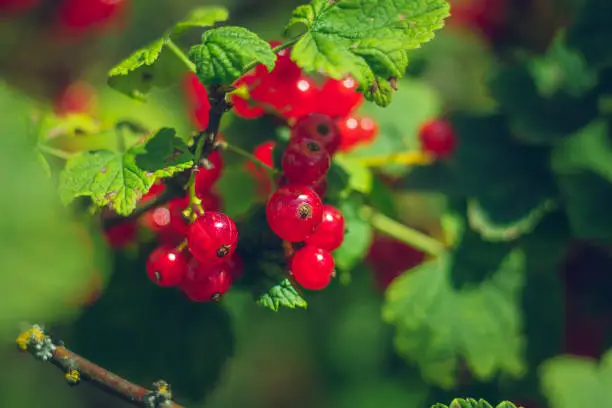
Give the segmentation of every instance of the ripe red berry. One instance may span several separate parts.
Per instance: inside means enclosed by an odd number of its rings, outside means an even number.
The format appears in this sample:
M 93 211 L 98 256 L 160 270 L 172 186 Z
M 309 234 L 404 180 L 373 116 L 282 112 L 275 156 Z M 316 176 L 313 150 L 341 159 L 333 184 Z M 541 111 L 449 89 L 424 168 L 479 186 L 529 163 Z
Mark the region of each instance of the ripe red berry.
M 266 208 L 266 213 L 267 221 L 272 231 L 282 239 L 292 242 L 300 242 L 313 233 L 318 228 L 322 221 L 322 202 L 316 193 L 311 189 L 305 186 L 291 185 L 278 188 L 270 198 L 267 203 Z
M 118 15 L 127 4 L 128 0 L 63 0 L 59 9 L 59 20 L 63 27 L 74 30 L 79 30 L 106 23 Z
M 378 129 L 374 120 L 368 117 L 362 117 L 355 115 L 350 115 L 338 121 L 337 125 L 341 138 L 340 150 L 344 152 L 348 152 L 360 145 L 365 145 L 373 142 L 377 134 Z
M 423 151 L 431 153 L 439 157 L 448 157 L 454 152 L 456 145 L 456 136 L 451 124 L 445 120 L 439 119 L 426 122 L 422 125 L 419 132 L 419 137 Z
M 297 283 L 303 287 L 310 290 L 321 290 L 328 286 L 331 281 L 334 271 L 334 260 L 331 253 L 321 248 L 308 245 L 295 252 L 290 263 L 290 269 Z
M 188 260 L 186 256 L 175 248 L 168 246 L 163 246 L 155 249 L 149 256 L 146 265 L 146 272 L 150 279 L 159 286 L 166 287 L 175 286 L 181 283 L 186 272 Z
M 223 207 L 223 201 L 221 196 L 217 192 L 210 190 L 204 195 L 198 195 L 196 190 L 197 197 L 202 201 L 201 204 L 204 210 L 220 211 Z
M 319 198 L 323 199 L 326 193 L 327 187 L 327 178 L 323 177 L 313 185 L 308 186 L 319 196 Z M 285 175 L 281 175 L 277 182 L 278 187 L 282 187 L 287 186 L 293 184 L 288 181 Z
M 256 146 L 253 151 L 253 156 L 265 164 L 271 167 L 273 166 L 273 150 L 277 143 L 273 141 L 266 141 Z M 247 162 L 247 170 L 258 180 L 266 179 L 268 178 L 266 170 L 261 168 L 259 165 L 252 162 Z
M 247 100 L 234 93 L 230 97 L 230 102 L 232 103 L 234 111 L 238 116 L 247 119 L 253 119 L 258 118 L 264 115 L 265 111 L 259 102 L 253 98 L 253 87 L 257 85 L 260 81 L 260 79 L 254 75 L 246 75 L 234 82 L 234 86 L 238 87 L 243 86 L 250 89 L 249 94 L 252 99 Z
M 64 116 L 73 113 L 89 113 L 94 109 L 96 101 L 96 95 L 95 88 L 84 82 L 79 81 L 70 85 L 58 96 L 54 102 L 54 111 L 59 116 Z
M 196 258 L 192 258 L 188 265 L 187 270 L 180 288 L 192 302 L 205 302 L 216 301 L 231 288 L 232 279 L 226 264 L 208 264 L 200 262 Z
M 197 196 L 205 196 L 220 177 L 223 169 L 223 160 L 219 151 L 215 150 L 208 156 L 208 164 L 200 166 L 196 173 L 195 182 L 195 188 Z
M 200 81 L 195 74 L 189 73 L 185 79 L 184 86 L 185 92 L 191 113 L 191 117 L 194 124 L 201 131 L 205 130 L 208 125 L 210 109 L 210 104 L 206 88 Z
M 314 139 L 320 142 L 325 149 L 332 155 L 337 151 L 341 143 L 341 136 L 337 127 L 333 119 L 326 115 L 314 113 L 305 116 L 297 120 L 297 121 L 291 130 L 291 140 L 297 140 L 305 137 Z
M 308 245 L 321 248 L 329 251 L 333 251 L 339 247 L 343 243 L 345 225 L 344 218 L 340 210 L 330 205 L 326 204 L 323 207 L 323 215 L 322 222 L 317 231 L 310 236 L 306 238 L 305 243 Z
M 283 172 L 291 184 L 300 184 L 309 185 L 314 184 L 326 175 L 331 165 L 331 159 L 329 153 L 316 139 L 304 137 L 293 141 L 288 145 L 283 154 L 281 166 L 282 165 Z
M 244 262 L 241 256 L 236 252 L 224 263 L 227 265 L 227 269 L 233 281 L 237 281 L 243 276 L 244 272 Z
M 104 236 L 106 241 L 112 249 L 119 249 L 124 247 L 135 239 L 138 231 L 136 222 L 131 221 L 126 221 L 108 228 L 104 232 Z
M 225 214 L 214 211 L 206 211 L 203 215 L 197 218 L 191 226 L 187 235 L 189 249 L 193 256 L 199 259 L 201 262 L 210 264 L 221 263 L 234 253 L 236 248 L 238 237 L 238 232 L 235 224 L 231 218 Z
M 277 107 L 279 115 L 288 119 L 293 118 L 297 119 L 307 115 L 315 111 L 321 95 L 321 91 L 313 79 L 305 75 L 303 75 L 282 90 L 284 91 L 280 93 L 280 99 L 284 102 L 281 106 Z
M 342 80 L 327 79 L 324 84 L 322 90 L 322 97 L 317 111 L 335 118 L 347 116 L 359 106 L 364 100 L 362 94 L 356 91 L 358 84 L 352 77 L 348 77 Z
M 161 232 L 169 232 L 175 235 L 184 236 L 187 234 L 189 227 L 189 220 L 184 216 L 183 211 L 187 209 L 189 205 L 189 197 L 184 197 L 182 198 L 174 199 L 165 205 L 159 206 L 149 211 L 143 216 L 142 221 L 145 226 L 154 231 Z

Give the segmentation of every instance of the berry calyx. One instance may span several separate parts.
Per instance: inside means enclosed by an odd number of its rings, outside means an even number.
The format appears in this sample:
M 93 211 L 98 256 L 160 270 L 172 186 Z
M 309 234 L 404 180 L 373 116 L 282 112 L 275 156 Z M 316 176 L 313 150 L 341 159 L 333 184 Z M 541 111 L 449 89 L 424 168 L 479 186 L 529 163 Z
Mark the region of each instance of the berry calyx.
M 214 211 L 207 211 L 196 219 L 189 229 L 187 237 L 189 249 L 193 256 L 203 263 L 212 264 L 216 264 L 221 263 L 230 257 L 235 251 L 238 239 L 238 232 L 235 224 L 231 218 L 225 214 Z
M 155 249 L 149 256 L 146 265 L 146 271 L 149 278 L 155 283 L 160 286 L 165 287 L 175 286 L 181 283 L 186 272 L 188 262 L 186 256 L 175 248 L 168 246 L 163 246 Z
M 450 156 L 454 151 L 457 143 L 454 129 L 450 123 L 441 119 L 436 119 L 427 122 L 422 125 L 419 132 L 419 138 L 422 146 L 422 150 L 442 158 Z
M 218 301 L 220 297 L 228 291 L 231 287 L 232 279 L 226 264 L 208 264 L 201 262 L 195 258 L 192 258 L 188 265 L 183 281 L 179 287 L 191 301 L 198 302 L 207 302 Z
M 314 184 L 325 176 L 331 165 L 331 159 L 329 154 L 321 144 L 316 139 L 304 137 L 293 141 L 288 145 L 283 154 L 281 165 L 284 173 L 290 183 L 309 185 Z
M 266 209 L 266 215 L 267 221 L 272 231 L 282 239 L 291 242 L 299 242 L 304 240 L 308 236 L 315 232 L 321 223 L 322 219 L 322 202 L 318 195 L 311 189 L 305 186 L 294 185 L 290 185 L 277 189 L 267 202 Z
M 196 195 L 201 196 L 206 196 L 209 192 L 211 188 L 218 180 L 222 174 L 223 164 L 223 160 L 221 155 L 217 149 L 209 155 L 206 163 L 198 168 L 195 179 L 195 185 Z
M 323 216 L 321 224 L 315 233 L 305 239 L 305 244 L 321 248 L 329 251 L 333 251 L 339 247 L 343 243 L 345 225 L 344 218 L 340 210 L 330 205 L 326 204 L 323 207 Z
M 341 143 L 341 137 L 339 132 L 333 119 L 326 115 L 314 113 L 297 120 L 291 131 L 291 140 L 298 140 L 302 138 L 310 138 L 319 141 L 331 156 L 337 151 Z
M 334 274 L 334 261 L 333 257 L 329 251 L 308 245 L 295 252 L 292 259 L 290 268 L 294 278 L 298 284 L 306 289 L 313 290 L 321 290 L 328 286 Z

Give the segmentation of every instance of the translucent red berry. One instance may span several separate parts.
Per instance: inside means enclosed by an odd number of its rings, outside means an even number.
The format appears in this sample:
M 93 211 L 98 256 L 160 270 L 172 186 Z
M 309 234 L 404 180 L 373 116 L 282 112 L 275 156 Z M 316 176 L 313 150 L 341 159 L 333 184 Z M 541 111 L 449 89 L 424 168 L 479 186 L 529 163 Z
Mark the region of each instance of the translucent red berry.
M 253 156 L 265 164 L 271 167 L 273 166 L 273 150 L 277 143 L 273 141 L 266 141 L 256 146 L 253 151 Z M 267 171 L 257 164 L 248 161 L 247 166 L 248 171 L 258 180 L 264 179 L 268 179 Z
M 187 234 L 189 227 L 189 221 L 185 216 L 183 212 L 189 207 L 189 197 L 184 197 L 172 200 L 166 204 L 155 208 L 149 211 L 143 216 L 142 221 L 145 226 L 154 231 L 166 231 L 179 236 L 184 236 Z
M 207 302 L 216 301 L 231 288 L 232 278 L 225 263 L 219 264 L 209 264 L 203 263 L 193 257 L 188 265 L 187 270 L 182 283 L 180 284 L 180 288 L 191 301 L 198 302 Z
M 323 207 L 323 215 L 322 222 L 317 231 L 310 236 L 306 238 L 305 243 L 312 246 L 321 248 L 329 251 L 333 251 L 339 247 L 343 243 L 345 225 L 344 218 L 340 210 L 330 205 L 326 204 Z
M 288 145 L 283 154 L 281 163 L 284 174 L 291 184 L 298 184 L 309 185 L 314 184 L 326 175 L 331 165 L 331 157 L 327 151 L 320 142 L 312 138 L 306 137 L 294 140 Z
M 204 210 L 220 211 L 223 207 L 223 201 L 221 196 L 217 192 L 210 190 L 204 195 L 200 195 L 196 193 L 196 194 L 201 201 L 201 204 Z
M 431 153 L 439 157 L 448 157 L 454 152 L 457 142 L 454 130 L 450 123 L 441 119 L 436 119 L 425 123 L 420 127 L 419 136 L 423 151 Z
M 63 0 L 59 8 L 59 20 L 63 27 L 76 30 L 89 28 L 93 26 L 98 26 L 108 22 L 119 14 L 129 2 L 126 0 Z
M 327 187 L 327 178 L 323 177 L 313 185 L 308 185 L 319 197 L 319 198 L 323 199 L 326 193 Z M 285 175 L 281 175 L 277 182 L 278 187 L 287 186 L 293 184 L 289 182 Z
M 186 256 L 175 248 L 168 246 L 163 246 L 155 249 L 148 257 L 146 265 L 146 272 L 150 279 L 159 286 L 166 287 L 175 286 L 181 283 L 186 272 L 188 261 Z
M 322 90 L 322 97 L 317 111 L 333 117 L 343 117 L 348 115 L 358 107 L 364 100 L 362 94 L 356 91 L 358 84 L 352 77 L 348 77 L 342 80 L 328 79 L 324 83 Z
M 261 104 L 256 99 L 245 99 L 234 92 L 230 97 L 230 100 L 233 106 L 234 112 L 240 117 L 247 119 L 254 119 L 263 116 L 265 111 Z M 239 87 L 244 87 L 248 91 L 251 98 L 253 98 L 253 87 L 261 81 L 254 75 L 246 75 L 234 82 L 234 86 Z
M 376 123 L 372 118 L 366 117 L 362 117 L 355 115 L 350 115 L 350 116 L 343 118 L 336 123 L 341 136 L 341 141 L 340 150 L 344 152 L 349 152 L 360 145 L 366 145 L 374 141 L 378 131 Z
M 291 131 L 291 140 L 297 140 L 305 137 L 314 139 L 320 142 L 325 149 L 332 155 L 337 151 L 341 143 L 341 135 L 333 119 L 326 115 L 314 113 L 305 116 L 297 120 Z
M 297 283 L 303 287 L 310 290 L 321 290 L 328 286 L 334 274 L 334 259 L 330 252 L 324 249 L 308 245 L 295 252 L 290 263 L 290 269 Z
M 107 228 L 104 232 L 104 236 L 109 246 L 115 249 L 119 249 L 125 246 L 133 241 L 136 237 L 138 231 L 137 224 L 132 221 L 127 221 Z
M 321 91 L 313 79 L 303 74 L 299 79 L 287 86 L 281 94 L 287 102 L 279 111 L 279 115 L 285 118 L 294 118 L 296 119 L 314 112 L 316 108 L 321 95 Z
M 225 214 L 214 211 L 206 211 L 203 215 L 197 218 L 191 226 L 187 235 L 189 249 L 193 256 L 197 258 L 203 263 L 213 264 L 222 262 L 232 255 L 236 248 L 238 237 L 238 232 L 235 224 L 231 218 Z
M 195 188 L 197 196 L 205 196 L 221 176 L 223 167 L 223 160 L 221 155 L 217 149 L 209 155 L 206 165 L 201 165 L 197 171 L 195 179 Z
M 195 74 L 190 73 L 185 77 L 184 87 L 191 116 L 195 126 L 201 131 L 205 130 L 208 125 L 210 110 L 210 104 L 206 88 L 200 81 Z
M 291 242 L 299 242 L 304 240 L 308 236 L 315 232 L 321 223 L 322 219 L 322 203 L 318 195 L 311 189 L 305 186 L 294 185 L 290 185 L 277 189 L 267 202 L 266 209 L 266 213 L 267 221 L 272 231 L 282 239 Z

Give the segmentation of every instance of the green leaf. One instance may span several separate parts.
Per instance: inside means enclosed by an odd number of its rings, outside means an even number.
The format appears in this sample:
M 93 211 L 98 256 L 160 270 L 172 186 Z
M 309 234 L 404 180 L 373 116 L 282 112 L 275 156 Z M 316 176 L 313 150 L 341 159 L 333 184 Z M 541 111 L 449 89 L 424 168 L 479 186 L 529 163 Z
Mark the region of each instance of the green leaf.
M 503 115 L 473 115 L 457 114 L 452 119 L 460 143 L 452 159 L 429 166 L 415 168 L 406 178 L 402 185 L 411 190 L 441 192 L 457 198 L 472 200 L 474 203 L 470 212 L 470 222 L 485 238 L 495 240 L 511 240 L 532 230 L 543 215 L 554 208 L 551 201 L 556 195 L 554 180 L 549 168 L 548 161 L 549 150 L 543 147 L 527 146 L 520 143 L 514 138 Z
M 470 398 L 466 399 L 458 398 L 453 400 L 449 406 L 439 403 L 432 406 L 432 408 L 492 408 L 492 405 L 483 399 L 477 400 Z M 497 405 L 496 408 L 517 408 L 517 406 L 510 402 L 504 401 Z
M 271 71 L 277 59 L 269 44 L 254 33 L 242 27 L 226 26 L 205 31 L 202 37 L 202 44 L 191 47 L 188 58 L 196 65 L 196 73 L 202 83 L 206 85 L 223 84 L 229 85 L 244 73 L 246 67 L 250 64 L 258 62 L 264 64 Z
M 612 397 L 612 389 L 609 385 L 612 381 L 612 351 L 608 350 L 604 355 L 600 363 L 585 358 L 574 356 L 560 356 L 550 359 L 540 367 L 541 388 L 553 408 L 607 407 Z
M 449 14 L 449 4 L 443 0 L 371 0 L 367 1 L 349 0 L 336 1 L 320 0 L 312 0 L 309 5 L 303 5 L 296 8 L 285 30 L 292 36 L 302 25 L 307 29 L 291 50 L 292 59 L 301 67 L 310 72 L 324 72 L 330 76 L 338 79 L 351 74 L 359 84 L 359 90 L 363 92 L 366 98 L 381 106 L 387 106 L 391 101 L 393 90 L 389 80 L 393 78 L 400 78 L 404 75 L 408 62 L 407 51 L 417 48 L 434 37 L 434 31 L 443 27 L 443 21 Z
M 297 307 L 302 308 L 307 308 L 307 303 L 300 295 L 288 279 L 284 279 L 279 283 L 271 288 L 258 299 L 256 303 L 261 306 L 269 309 L 273 311 L 278 311 L 281 306 L 293 309 Z
M 225 166 L 220 179 L 216 185 L 224 200 L 224 212 L 234 218 L 245 214 L 257 200 L 256 184 L 252 182 L 252 178 L 245 166 L 241 163 L 240 165 Z
M 142 147 L 142 153 L 137 153 L 135 158 L 137 167 L 147 172 L 152 173 L 157 177 L 169 177 L 174 174 L 193 167 L 195 158 L 184 141 L 176 136 L 176 130 L 169 128 L 162 128 L 152 135 Z
M 451 259 L 447 256 L 424 263 L 407 274 L 403 274 L 393 282 L 386 292 L 386 301 L 383 307 L 383 319 L 396 326 L 395 346 L 402 357 L 417 364 L 425 380 L 443 388 L 454 387 L 459 362 L 464 359 L 476 379 L 487 381 L 492 379 L 499 371 L 515 377 L 522 376 L 524 371 L 521 310 L 519 300 L 523 280 L 524 254 L 516 249 L 505 257 L 499 268 L 491 277 L 477 286 L 460 290 L 453 289 L 450 280 Z
M 123 61 L 109 71 L 108 85 L 134 99 L 145 101 L 147 93 L 154 87 L 164 88 L 179 82 L 181 77 L 187 69 L 181 60 L 170 50 L 164 45 L 168 38 L 164 37 L 136 51 Z
M 151 172 L 144 171 L 137 166 L 133 150 L 121 153 L 105 150 L 83 151 L 71 158 L 60 175 L 59 186 L 60 197 L 66 205 L 79 196 L 90 196 L 95 204 L 101 207 L 109 205 L 120 215 L 128 215 L 134 210 L 139 199 L 148 191 L 155 180 L 155 175 Z
M 95 266 L 105 273 L 103 265 L 95 265 L 92 256 L 94 248 L 87 230 L 68 215 L 58 200 L 55 182 L 48 177 L 37 158 L 38 154 L 29 142 L 32 123 L 28 121 L 36 111 L 34 105 L 20 94 L 0 85 L 0 109 L 3 113 L 3 130 L 8 137 L 0 138 L 0 178 L 5 194 L 0 195 L 0 210 L 3 215 L 0 224 L 0 268 L 4 282 L 0 291 L 0 338 L 2 342 L 14 341 L 21 324 L 26 323 L 40 323 L 51 324 L 72 318 L 80 310 L 69 302 L 83 292 L 93 274 Z
M 373 175 L 370 169 L 361 164 L 358 160 L 350 158 L 342 154 L 338 154 L 334 156 L 334 163 L 341 167 L 344 172 L 348 177 L 347 182 L 345 185 L 345 191 L 356 191 L 364 194 L 368 194 L 371 192 L 373 181 Z
M 373 238 L 373 230 L 371 226 L 361 215 L 359 211 L 363 203 L 359 198 L 354 195 L 339 203 L 338 207 L 344 216 L 346 230 L 343 242 L 341 246 L 333 252 L 336 266 L 344 271 L 350 271 L 365 258 Z
M 229 12 L 225 7 L 215 6 L 203 6 L 190 11 L 186 18 L 175 24 L 171 35 L 179 35 L 188 29 L 197 27 L 202 28 L 211 27 L 217 23 L 226 21 L 229 16 Z

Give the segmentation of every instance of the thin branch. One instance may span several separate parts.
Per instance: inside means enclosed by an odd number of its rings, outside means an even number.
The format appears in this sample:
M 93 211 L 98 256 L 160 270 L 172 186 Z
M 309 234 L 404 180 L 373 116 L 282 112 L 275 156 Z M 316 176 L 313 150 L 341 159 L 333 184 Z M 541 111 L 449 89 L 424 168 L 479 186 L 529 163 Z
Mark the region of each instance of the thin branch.
M 61 345 L 56 344 L 40 327 L 35 325 L 30 329 L 20 334 L 17 339 L 18 348 L 22 351 L 28 351 L 39 360 L 47 361 L 64 371 L 66 380 L 72 385 L 76 385 L 82 380 L 137 407 L 156 408 L 185 408 L 171 401 L 171 393 L 169 385 L 163 381 L 155 382 L 153 391 L 133 383 L 93 363 Z

